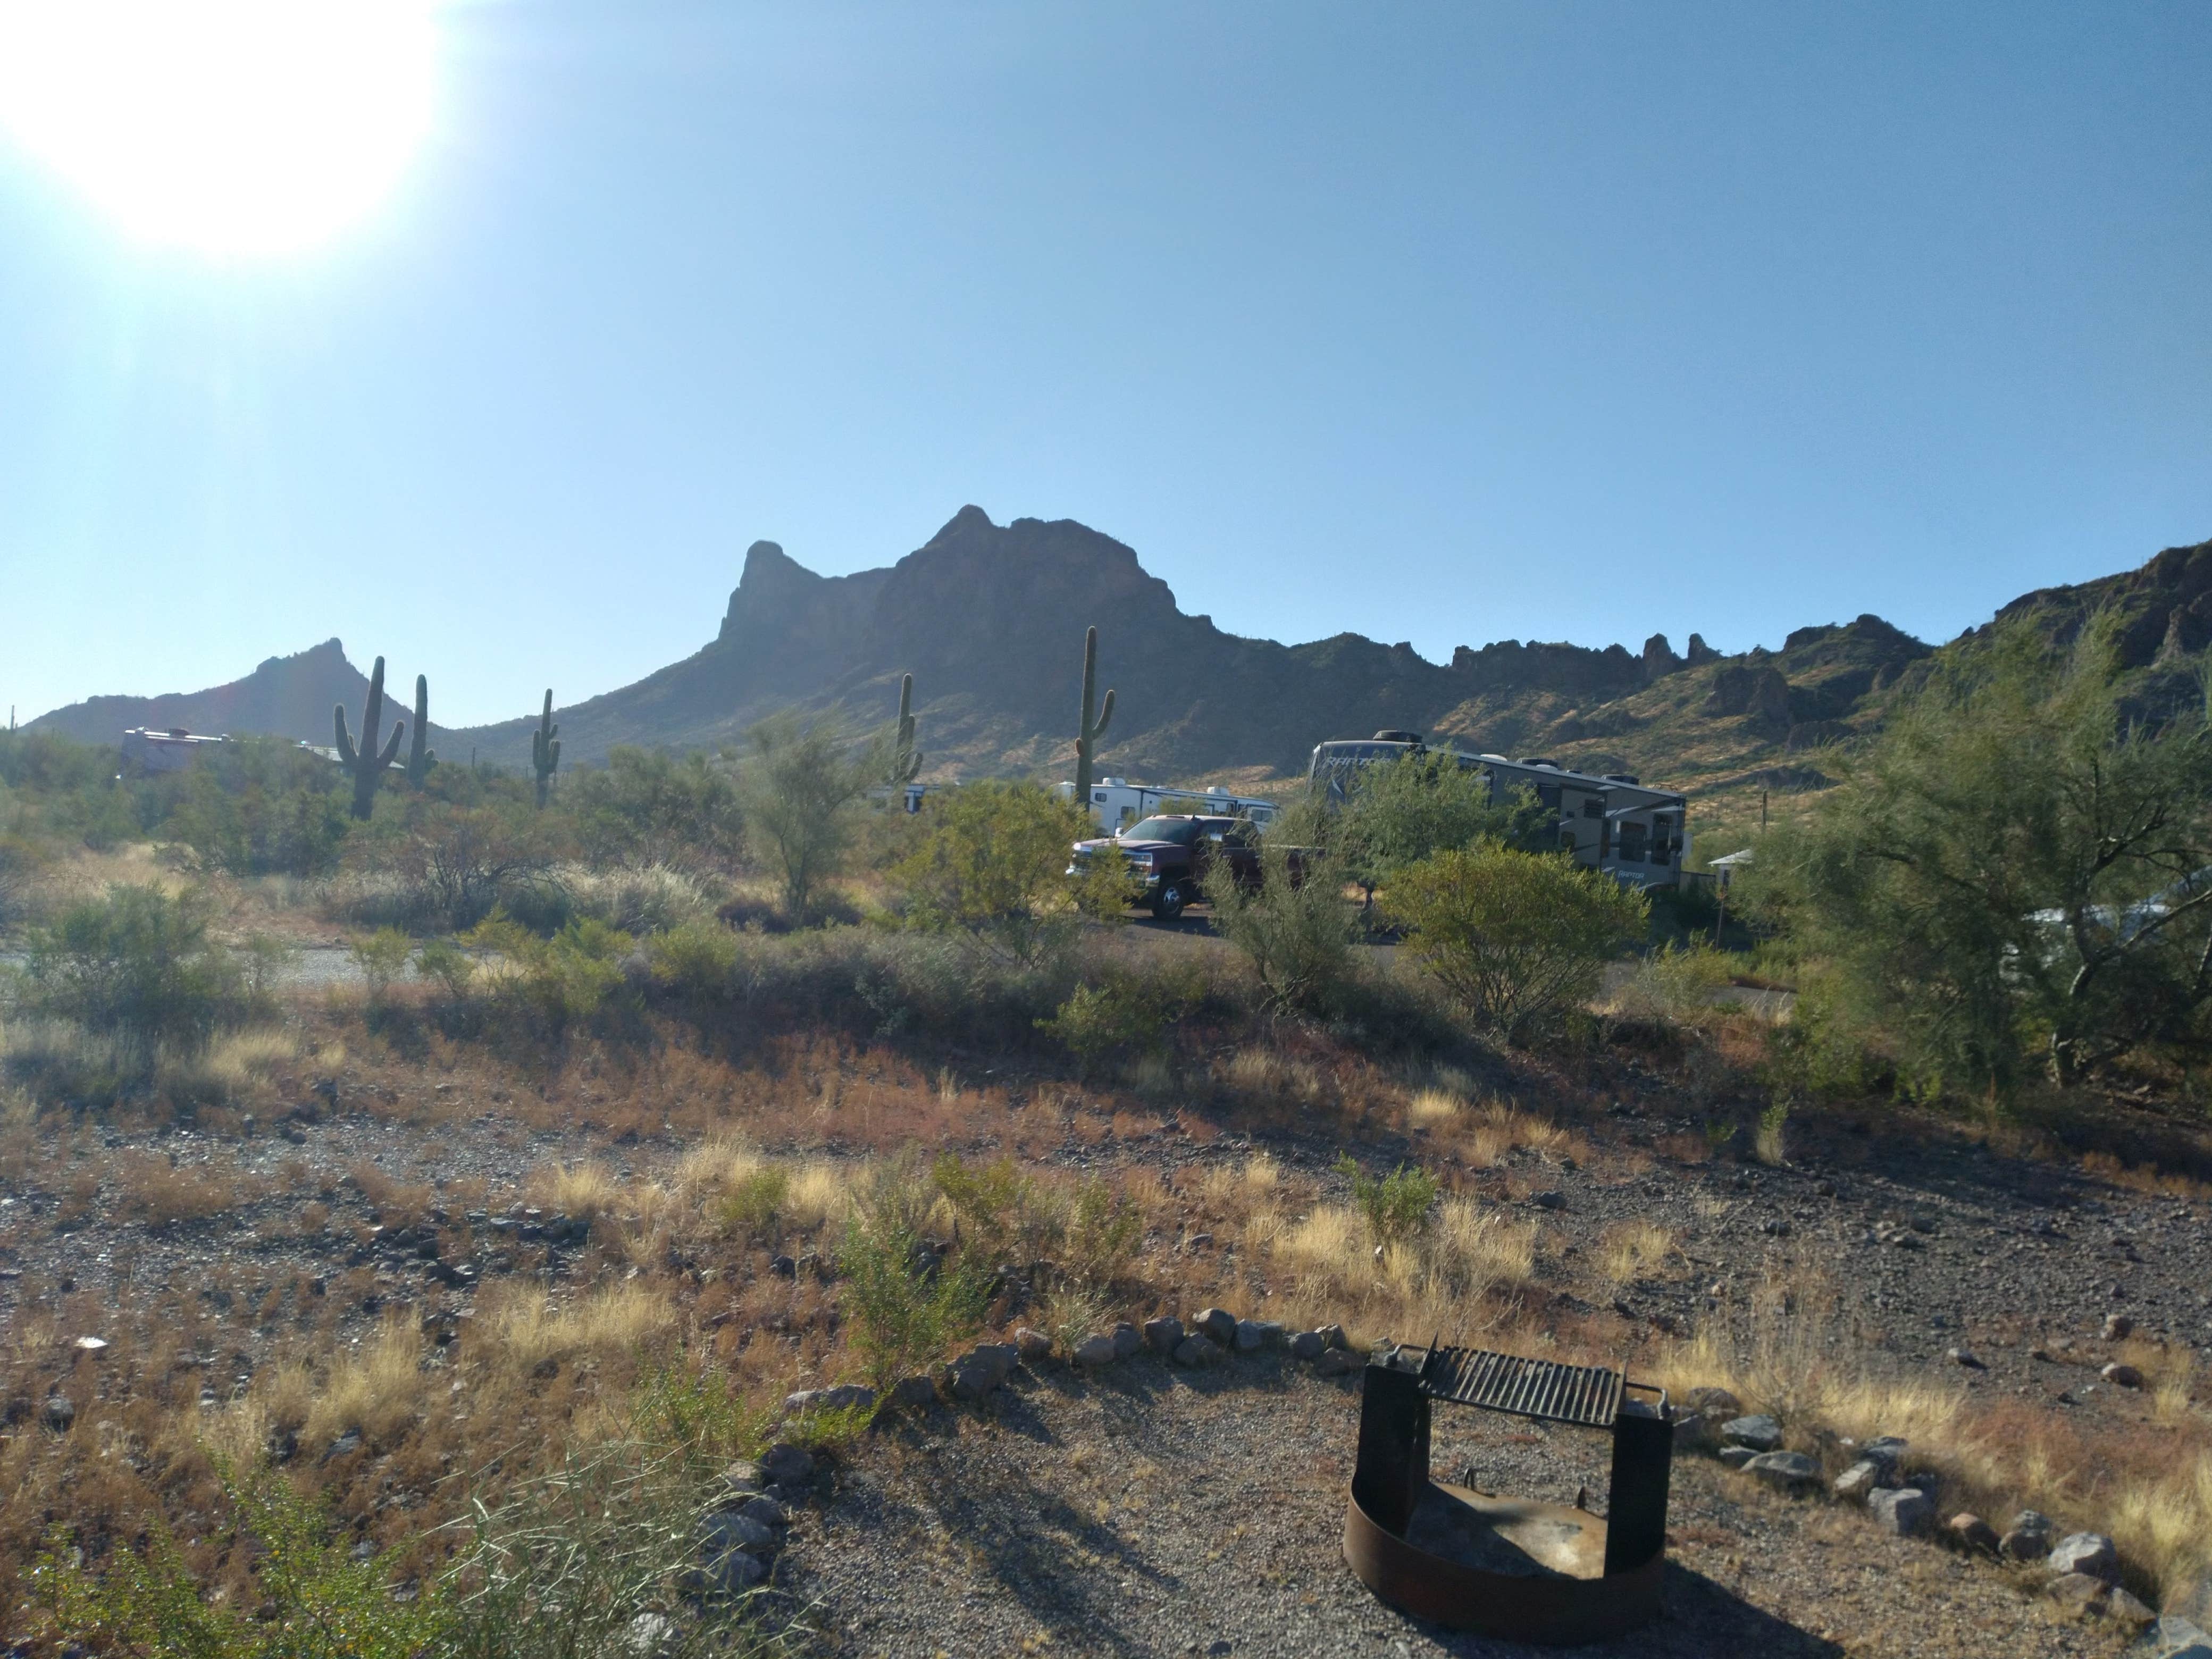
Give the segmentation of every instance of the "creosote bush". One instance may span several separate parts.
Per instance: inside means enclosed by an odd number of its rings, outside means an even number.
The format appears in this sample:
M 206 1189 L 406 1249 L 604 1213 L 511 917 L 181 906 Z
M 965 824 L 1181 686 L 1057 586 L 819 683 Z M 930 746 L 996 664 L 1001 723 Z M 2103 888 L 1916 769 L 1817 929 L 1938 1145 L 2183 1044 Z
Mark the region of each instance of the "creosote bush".
M 210 905 L 202 890 L 189 888 L 173 898 L 156 886 L 116 885 L 103 896 L 71 905 L 49 926 L 32 933 L 27 969 L 33 1008 L 121 1042 L 148 1061 L 162 1048 L 189 1051 L 204 1045 L 224 1018 L 238 1012 L 241 985 L 236 966 L 210 933 Z
M 1564 855 L 1528 854 L 1489 842 L 1470 850 L 1443 853 L 1399 872 L 1384 896 L 1388 910 L 1407 929 L 1409 950 L 1466 1009 L 1510 1042 L 1524 1042 L 1584 1006 L 1598 989 L 1605 963 L 1644 931 L 1646 899 L 1602 873 L 1577 867 Z
M 1335 867 L 1322 858 L 1301 874 L 1294 874 L 1292 854 L 1279 844 L 1263 844 L 1260 853 L 1261 880 L 1256 889 L 1242 888 L 1228 873 L 1225 860 L 1206 883 L 1206 893 L 1218 933 L 1249 959 L 1269 1007 L 1304 1015 L 1330 1012 L 1352 975 L 1353 918 L 1335 884 Z
M 1440 1188 L 1435 1176 L 1413 1165 L 1401 1165 L 1379 1181 L 1368 1176 L 1347 1156 L 1335 1166 L 1351 1182 L 1354 1206 L 1365 1220 L 1369 1233 L 1379 1246 L 1402 1243 L 1417 1236 L 1427 1228 Z

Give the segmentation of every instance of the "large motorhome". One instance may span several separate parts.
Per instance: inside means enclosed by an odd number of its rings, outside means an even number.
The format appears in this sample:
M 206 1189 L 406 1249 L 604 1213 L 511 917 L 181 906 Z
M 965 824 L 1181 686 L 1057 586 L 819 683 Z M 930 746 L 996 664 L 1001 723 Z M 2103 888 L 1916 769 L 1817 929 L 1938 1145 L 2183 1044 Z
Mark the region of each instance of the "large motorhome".
M 1416 755 L 1441 754 L 1486 778 L 1493 801 L 1524 787 L 1553 815 L 1559 846 L 1582 864 L 1639 887 L 1678 885 L 1690 851 L 1685 795 L 1648 787 L 1629 774 L 1588 775 L 1560 766 L 1549 758 L 1472 753 L 1452 747 L 1431 748 L 1414 732 L 1385 731 L 1368 739 L 1324 741 L 1312 750 L 1309 781 L 1331 800 L 1341 803 L 1363 769 Z
M 1248 817 L 1262 827 L 1272 820 L 1279 809 L 1274 801 L 1240 796 L 1218 787 L 1183 788 L 1135 785 L 1121 777 L 1106 777 L 1094 782 L 1087 805 L 1100 827 L 1110 834 L 1145 818 L 1158 815 L 1202 815 Z M 1057 787 L 1061 799 L 1073 800 L 1075 790 L 1073 781 L 1063 781 Z

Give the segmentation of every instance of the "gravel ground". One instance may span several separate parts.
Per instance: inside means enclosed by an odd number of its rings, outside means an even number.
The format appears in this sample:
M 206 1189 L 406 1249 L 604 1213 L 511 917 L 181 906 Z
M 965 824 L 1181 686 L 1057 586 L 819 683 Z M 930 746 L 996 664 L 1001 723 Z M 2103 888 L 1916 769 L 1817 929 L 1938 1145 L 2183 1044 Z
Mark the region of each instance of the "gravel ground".
M 1025 1372 L 981 1414 L 941 1410 L 863 1449 L 838 1474 L 831 1498 L 799 1520 L 790 1588 L 812 1601 L 830 1651 L 856 1659 L 999 1655 L 1533 1655 L 1545 1650 L 1454 1634 L 1398 1613 L 1367 1592 L 1340 1559 L 1340 1532 L 1358 1414 L 1358 1382 L 1324 1382 L 1285 1359 L 1245 1357 L 1222 1373 L 1190 1374 L 1145 1358 L 1091 1379 Z M 1676 1461 L 1663 1617 L 1632 1638 L 1577 1651 L 1639 1659 L 1822 1656 L 2107 1656 L 2125 1640 L 2114 1627 L 2072 1621 L 2033 1592 L 2033 1578 L 1923 1542 L 1884 1538 L 1856 1511 L 1773 1496 L 1702 1456 Z M 1594 1433 L 1542 1431 L 1494 1414 L 1438 1407 L 1432 1468 L 1454 1474 L 1472 1462 L 1481 1486 L 1566 1503 L 1586 1484 L 1596 1506 L 1605 1488 L 1607 1442 Z

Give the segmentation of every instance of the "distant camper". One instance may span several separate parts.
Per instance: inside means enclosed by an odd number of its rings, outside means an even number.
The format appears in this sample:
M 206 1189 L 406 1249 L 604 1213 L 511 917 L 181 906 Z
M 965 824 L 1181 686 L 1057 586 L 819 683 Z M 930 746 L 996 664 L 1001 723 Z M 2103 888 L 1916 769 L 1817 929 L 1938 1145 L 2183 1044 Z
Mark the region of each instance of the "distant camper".
M 1517 787 L 1527 787 L 1556 817 L 1559 844 L 1584 866 L 1602 870 L 1626 883 L 1640 886 L 1676 886 L 1691 853 L 1685 794 L 1644 787 L 1632 775 L 1586 775 L 1540 757 L 1514 760 L 1495 754 L 1473 754 L 1447 746 L 1432 751 L 1418 733 L 1384 730 L 1364 740 L 1331 740 L 1316 745 L 1310 765 L 1310 782 L 1340 804 L 1363 769 L 1430 752 L 1449 756 L 1463 769 L 1480 771 L 1487 779 L 1492 801 L 1499 801 Z
M 1260 826 L 1270 823 L 1279 809 L 1274 801 L 1239 796 L 1215 787 L 1194 790 L 1134 785 L 1122 778 L 1107 777 L 1094 783 L 1088 805 L 1093 818 L 1110 834 L 1139 820 L 1158 815 L 1203 815 L 1247 817 Z M 1064 781 L 1057 786 L 1061 799 L 1074 799 L 1074 784 Z
M 227 736 L 196 735 L 183 728 L 157 729 L 132 728 L 124 731 L 119 746 L 125 771 L 136 770 L 143 774 L 166 774 L 187 770 L 204 753 L 228 741 Z

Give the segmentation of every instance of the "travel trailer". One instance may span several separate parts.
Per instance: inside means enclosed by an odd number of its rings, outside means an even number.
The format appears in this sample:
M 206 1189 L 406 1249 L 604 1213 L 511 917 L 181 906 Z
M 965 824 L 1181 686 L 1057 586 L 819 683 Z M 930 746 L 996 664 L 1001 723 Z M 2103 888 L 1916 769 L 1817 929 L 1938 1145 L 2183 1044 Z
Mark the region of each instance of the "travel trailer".
M 1088 805 L 1093 818 L 1110 834 L 1146 817 L 1162 815 L 1203 815 L 1246 817 L 1264 827 L 1279 811 L 1274 801 L 1243 797 L 1216 787 L 1193 789 L 1133 785 L 1123 778 L 1108 777 L 1093 783 Z M 1062 799 L 1074 799 L 1074 783 L 1063 781 L 1057 787 Z
M 1367 739 L 1324 741 L 1312 750 L 1309 782 L 1328 799 L 1340 804 L 1367 767 L 1415 755 L 1446 755 L 1463 769 L 1480 772 L 1487 779 L 1492 800 L 1501 800 L 1516 788 L 1527 787 L 1554 815 L 1559 846 L 1585 866 L 1600 869 L 1633 886 L 1677 886 L 1691 851 L 1684 794 L 1644 786 L 1631 774 L 1590 775 L 1571 770 L 1544 757 L 1512 759 L 1498 755 L 1428 746 L 1417 733 L 1385 730 Z

